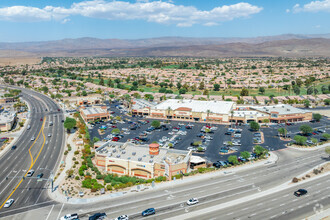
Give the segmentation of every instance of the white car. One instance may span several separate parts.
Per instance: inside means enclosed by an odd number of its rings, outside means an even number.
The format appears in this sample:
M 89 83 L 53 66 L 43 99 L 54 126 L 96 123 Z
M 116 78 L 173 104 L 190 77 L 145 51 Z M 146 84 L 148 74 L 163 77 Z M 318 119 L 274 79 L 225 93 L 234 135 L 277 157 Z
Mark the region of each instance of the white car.
M 10 199 L 8 200 L 7 200 L 4 206 L 5 208 L 9 208 L 14 202 L 14 199 Z
M 117 218 L 115 219 L 118 220 L 129 220 L 129 219 L 128 215 L 122 215 Z
M 187 205 L 194 205 L 198 203 L 199 203 L 199 202 L 197 198 L 192 198 L 187 201 Z
M 49 132 L 48 137 L 51 137 L 51 133 L 50 134 Z
M 34 173 L 34 170 L 32 169 L 28 171 L 27 176 L 28 177 L 32 177 Z
M 32 136 L 31 141 L 34 141 L 35 139 L 35 137 L 33 137 Z
M 71 220 L 78 219 L 78 214 L 74 213 L 76 214 L 68 214 L 60 218 L 62 219 L 59 220 Z

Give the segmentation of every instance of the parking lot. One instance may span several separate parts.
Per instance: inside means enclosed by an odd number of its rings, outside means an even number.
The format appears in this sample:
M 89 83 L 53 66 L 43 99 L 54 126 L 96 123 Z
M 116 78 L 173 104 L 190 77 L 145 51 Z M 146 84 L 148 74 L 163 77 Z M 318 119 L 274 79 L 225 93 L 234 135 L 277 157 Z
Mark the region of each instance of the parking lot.
M 101 140 L 113 140 L 121 142 L 129 141 L 136 143 L 149 144 L 153 142 L 157 142 L 164 147 L 173 147 L 174 149 L 187 150 L 192 149 L 197 150 L 198 146 L 192 146 L 192 143 L 197 142 L 201 144 L 199 147 L 200 152 L 194 152 L 194 154 L 201 156 L 212 162 L 219 160 L 225 160 L 230 155 L 235 155 L 239 156 L 240 152 L 245 151 L 251 152 L 256 143 L 254 143 L 254 138 L 258 138 L 255 132 L 251 131 L 249 125 L 235 126 L 230 130 L 231 126 L 209 124 L 207 128 L 204 123 L 199 123 L 172 121 L 168 122 L 160 120 L 163 126 L 159 129 L 155 129 L 151 128 L 151 124 L 154 119 L 150 119 L 137 117 L 132 117 L 124 114 L 125 108 L 118 109 L 120 103 L 106 103 L 113 113 L 114 117 L 119 116 L 122 120 L 120 121 L 112 120 L 113 124 L 106 122 L 96 123 L 90 130 L 91 138 L 97 137 Z M 327 129 L 330 124 L 328 119 L 322 119 L 322 122 L 312 123 L 308 122 L 304 123 L 299 123 L 291 125 L 279 125 L 259 129 L 263 132 L 265 141 L 260 145 L 272 151 L 285 148 L 286 142 L 279 139 L 277 129 L 281 127 L 285 127 L 292 138 L 299 132 L 299 127 L 303 124 L 307 124 L 314 128 L 318 128 Z M 220 155 L 219 151 L 225 147 L 224 142 L 231 142 L 230 147 L 235 150 L 232 154 Z M 114 140 L 111 131 L 117 127 L 121 132 Z M 104 134 L 100 135 L 98 131 L 102 126 L 106 128 Z M 322 134 L 317 134 L 312 136 L 320 140 Z M 204 128 L 211 132 L 200 132 Z M 225 135 L 229 130 L 231 134 Z M 135 130 L 131 130 L 131 127 L 135 127 Z M 328 134 L 330 130 L 326 130 Z M 237 138 L 233 138 L 236 134 Z

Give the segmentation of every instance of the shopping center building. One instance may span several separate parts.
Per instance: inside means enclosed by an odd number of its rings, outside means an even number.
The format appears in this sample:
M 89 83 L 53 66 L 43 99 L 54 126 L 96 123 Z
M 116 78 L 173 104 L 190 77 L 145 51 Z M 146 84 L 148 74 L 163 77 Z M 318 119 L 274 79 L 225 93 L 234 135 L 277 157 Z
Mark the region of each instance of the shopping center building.
M 94 163 L 101 169 L 109 173 L 120 175 L 136 176 L 136 177 L 149 179 L 150 178 L 155 178 L 161 176 L 165 176 L 171 179 L 174 175 L 186 173 L 189 168 L 192 151 L 187 151 L 171 149 L 161 148 L 156 142 L 149 145 L 137 145 L 130 143 L 117 143 L 109 141 L 107 142 L 101 142 L 95 143 L 95 154 Z
M 106 106 L 101 106 L 103 107 L 86 107 L 88 108 L 82 107 L 80 108 L 80 112 L 83 119 L 87 122 L 98 120 L 109 120 L 111 115 L 110 114 L 107 110 Z
M 233 102 L 221 101 L 208 101 L 186 100 L 170 99 L 158 104 L 146 104 L 146 101 L 140 102 L 144 105 L 133 105 L 132 112 L 133 115 L 143 115 L 155 119 L 162 119 L 195 122 L 200 122 L 225 124 L 230 122 L 239 123 L 248 123 L 252 121 L 263 123 L 278 123 L 291 122 L 308 121 L 312 119 L 312 112 L 307 110 L 296 108 L 290 105 L 284 104 L 269 106 L 243 105 L 237 105 Z

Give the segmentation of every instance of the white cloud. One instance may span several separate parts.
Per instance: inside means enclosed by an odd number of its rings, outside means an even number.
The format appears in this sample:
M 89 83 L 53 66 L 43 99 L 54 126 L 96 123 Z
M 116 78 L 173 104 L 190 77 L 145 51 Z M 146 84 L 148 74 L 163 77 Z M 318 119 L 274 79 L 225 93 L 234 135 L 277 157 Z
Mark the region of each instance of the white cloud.
M 330 12 L 330 0 L 323 0 L 319 1 L 313 1 L 300 7 L 300 6 L 301 5 L 297 4 L 293 7 L 293 11 L 297 13 L 298 12 Z
M 290 9 L 286 9 L 286 13 L 290 13 Z
M 143 20 L 163 24 L 174 24 L 181 27 L 191 26 L 195 24 L 200 24 L 210 26 L 217 24 L 220 22 L 229 21 L 237 18 L 246 17 L 260 12 L 263 8 L 249 4 L 244 2 L 231 5 L 225 5 L 214 8 L 208 11 L 200 10 L 193 6 L 176 5 L 170 1 L 166 2 L 162 1 L 157 1 L 139 0 L 134 3 L 123 1 L 114 1 L 95 0 L 91 1 L 85 1 L 77 3 L 73 3 L 70 8 L 48 6 L 44 8 L 29 7 L 23 6 L 16 6 L 4 8 L 0 8 L 0 20 L 21 21 L 25 21 L 34 22 L 41 21 L 58 20 L 63 22 L 67 22 L 69 16 L 79 15 L 86 17 L 111 20 Z

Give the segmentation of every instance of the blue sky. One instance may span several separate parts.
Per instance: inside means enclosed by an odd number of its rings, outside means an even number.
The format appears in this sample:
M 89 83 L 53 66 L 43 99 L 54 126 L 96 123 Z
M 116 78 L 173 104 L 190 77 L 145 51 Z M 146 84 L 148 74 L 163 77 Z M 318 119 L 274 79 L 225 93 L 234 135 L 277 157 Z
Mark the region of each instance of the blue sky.
M 167 0 L 160 1 L 144 0 L 120 0 L 116 1 L 108 0 L 90 0 L 86 1 L 72 0 L 0 0 L 0 42 L 13 42 L 55 40 L 66 38 L 93 37 L 105 39 L 109 38 L 132 39 L 168 36 L 199 37 L 250 37 L 276 35 L 291 33 L 296 34 L 319 34 L 330 33 L 330 0 L 244 0 Z

